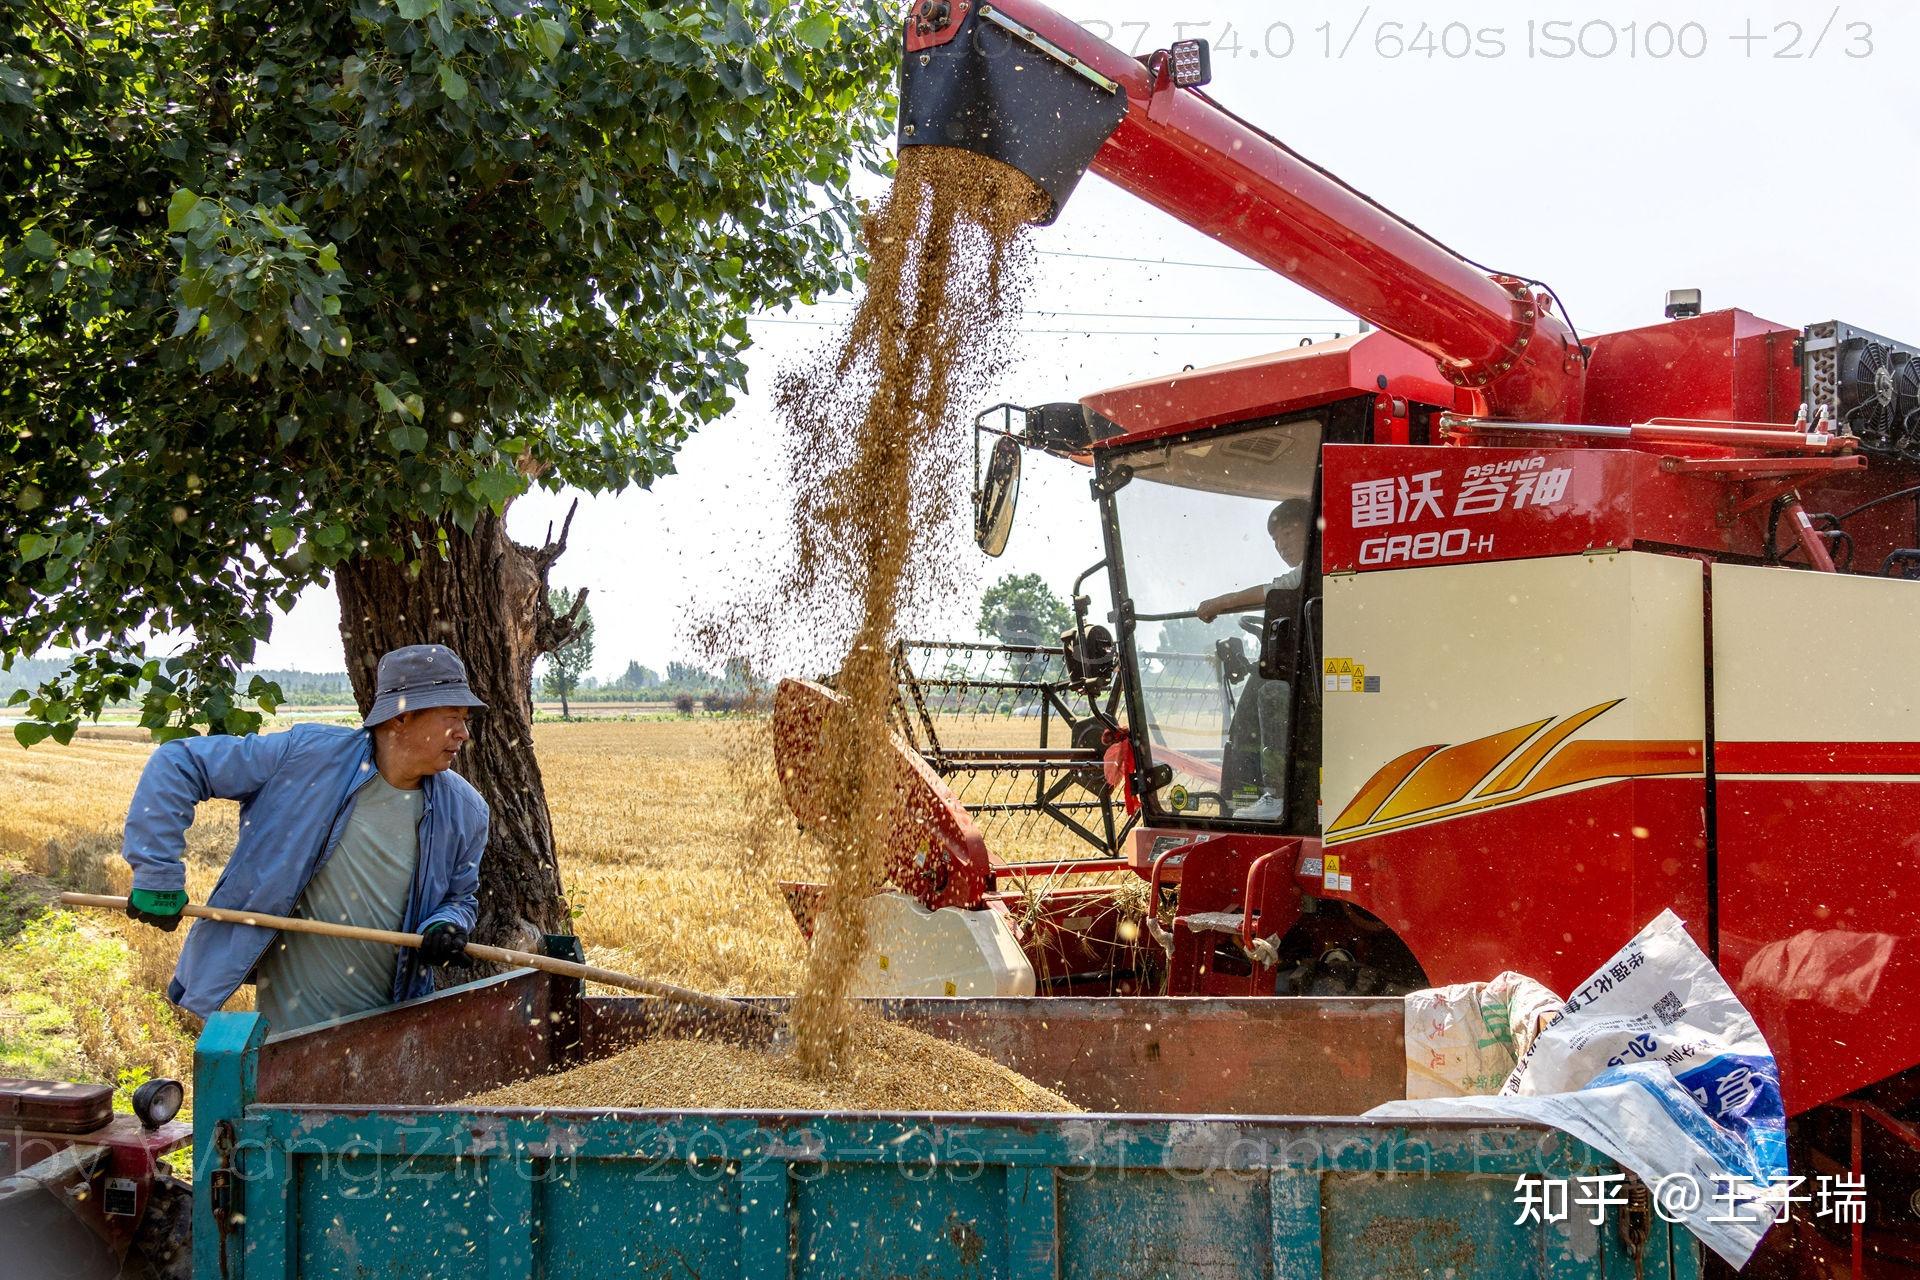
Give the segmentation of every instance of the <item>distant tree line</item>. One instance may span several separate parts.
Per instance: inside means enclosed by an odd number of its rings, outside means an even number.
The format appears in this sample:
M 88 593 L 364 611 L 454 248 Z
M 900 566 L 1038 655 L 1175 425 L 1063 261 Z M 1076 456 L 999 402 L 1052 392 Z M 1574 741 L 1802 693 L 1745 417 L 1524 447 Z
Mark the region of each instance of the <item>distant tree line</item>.
M 671 704 L 688 714 L 701 709 L 716 712 L 738 710 L 767 688 L 743 661 L 736 660 L 717 673 L 690 662 L 669 661 L 661 671 L 633 660 L 619 677 L 609 680 L 582 675 L 565 696 L 572 703 L 642 702 Z M 284 695 L 281 707 L 300 708 L 354 705 L 354 695 L 346 672 L 314 672 L 292 669 L 249 669 L 246 674 L 277 683 Z M 0 671 L 0 705 L 15 690 L 32 691 L 64 669 L 65 661 L 58 659 L 15 659 L 10 670 Z M 557 698 L 561 695 L 543 686 L 541 696 Z
M 727 661 L 719 672 L 713 671 L 694 663 L 675 660 L 667 663 L 664 672 L 631 660 L 622 675 L 610 681 L 584 677 L 570 695 L 572 702 L 666 702 L 689 714 L 698 709 L 719 712 L 739 710 L 766 692 L 767 686 L 746 660 L 737 658 Z
M 65 660 L 33 659 L 14 659 L 5 671 L 0 671 L 0 692 L 10 692 L 17 689 L 32 690 L 63 672 L 68 664 Z
M 284 695 L 283 705 L 302 706 L 336 705 L 353 706 L 355 701 L 349 677 L 345 671 L 318 673 L 287 669 L 268 669 L 252 673 L 278 683 Z

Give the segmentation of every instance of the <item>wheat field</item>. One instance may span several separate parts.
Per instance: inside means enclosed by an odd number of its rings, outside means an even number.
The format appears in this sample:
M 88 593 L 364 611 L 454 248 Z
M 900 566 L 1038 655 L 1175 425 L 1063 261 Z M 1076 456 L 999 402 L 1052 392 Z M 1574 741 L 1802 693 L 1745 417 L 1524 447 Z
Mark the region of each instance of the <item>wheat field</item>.
M 805 948 L 778 888 L 779 880 L 819 878 L 814 856 L 779 799 L 764 720 L 698 717 L 538 724 L 534 733 L 575 929 L 594 964 L 711 990 L 740 993 L 782 993 L 794 990 Z M 45 909 L 57 889 L 122 894 L 129 885 L 128 869 L 118 855 L 120 825 L 150 746 L 136 729 L 86 729 L 70 746 L 0 747 L 0 1074 L 36 1074 L 123 1081 L 142 1072 L 182 1076 L 190 1069 L 193 1029 L 161 998 L 186 930 L 170 935 L 108 914 Z M 202 805 L 188 840 L 189 893 L 196 902 L 210 892 L 237 832 L 237 804 L 215 801 Z M 1057 857 L 1088 853 L 1086 847 L 1042 835 L 1023 856 Z M 247 1007 L 252 989 L 244 986 L 229 1007 Z
M 805 952 L 776 882 L 809 874 L 807 848 L 778 804 L 758 721 L 691 719 L 537 725 L 534 733 L 575 928 L 594 963 L 704 988 L 759 993 L 790 991 Z M 0 1074 L 31 1070 L 113 1080 L 128 1070 L 179 1075 L 189 1067 L 193 1029 L 161 999 L 186 930 L 168 934 L 101 912 L 41 911 L 57 889 L 124 894 L 130 871 L 118 854 L 120 826 L 150 746 L 136 729 L 83 730 L 70 747 L 0 748 Z M 188 889 L 193 901 L 206 900 L 236 836 L 238 805 L 214 800 L 202 805 L 188 839 Z M 243 986 L 228 1008 L 248 1007 L 251 989 Z

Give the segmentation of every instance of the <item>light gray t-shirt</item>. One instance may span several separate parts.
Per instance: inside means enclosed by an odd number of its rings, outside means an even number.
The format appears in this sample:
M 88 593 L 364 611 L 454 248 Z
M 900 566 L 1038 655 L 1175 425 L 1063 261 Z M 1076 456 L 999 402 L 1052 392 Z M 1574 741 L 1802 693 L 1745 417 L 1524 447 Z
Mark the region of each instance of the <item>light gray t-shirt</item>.
M 361 790 L 338 846 L 307 886 L 292 914 L 300 917 L 384 930 L 401 929 L 418 861 L 418 827 L 423 813 L 424 791 L 397 789 L 377 773 Z M 256 1006 L 275 1034 L 390 1004 L 398 950 L 392 945 L 301 933 L 282 933 L 258 965 Z

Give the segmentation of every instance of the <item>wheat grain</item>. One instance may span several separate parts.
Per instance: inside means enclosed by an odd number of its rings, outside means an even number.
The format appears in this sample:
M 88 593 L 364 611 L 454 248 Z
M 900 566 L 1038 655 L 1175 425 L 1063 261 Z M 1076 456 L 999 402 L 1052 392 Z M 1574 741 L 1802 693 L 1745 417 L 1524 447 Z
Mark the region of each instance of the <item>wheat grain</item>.
M 477 1095 L 468 1102 L 486 1107 L 653 1108 L 672 1109 L 1040 1113 L 1079 1111 L 1066 1098 L 958 1045 L 862 1013 L 843 1017 L 844 1049 L 821 1070 L 809 1070 L 792 1053 L 765 1053 L 706 1039 L 644 1040 L 623 1052 L 555 1075 L 536 1078 Z

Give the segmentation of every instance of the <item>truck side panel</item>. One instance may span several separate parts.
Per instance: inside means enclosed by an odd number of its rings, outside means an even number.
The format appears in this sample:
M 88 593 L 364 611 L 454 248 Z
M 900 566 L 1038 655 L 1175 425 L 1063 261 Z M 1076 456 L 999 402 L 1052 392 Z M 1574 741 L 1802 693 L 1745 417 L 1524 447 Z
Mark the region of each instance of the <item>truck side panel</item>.
M 1616 1171 L 1588 1147 L 1551 1131 L 1517 1125 L 1384 1123 L 1347 1119 L 615 1112 L 262 1105 L 251 1097 L 260 1040 L 254 1014 L 217 1014 L 204 1032 L 197 1061 L 196 1130 L 203 1140 L 195 1273 L 232 1280 L 411 1275 L 421 1277 L 792 1277 L 1053 1280 L 1154 1276 L 1335 1277 L 1435 1274 L 1605 1278 L 1699 1276 L 1699 1250 L 1684 1232 L 1656 1219 L 1638 1269 L 1614 1217 L 1598 1228 L 1577 1212 L 1564 1222 L 1515 1224 L 1513 1185 L 1522 1173 L 1564 1180 Z

